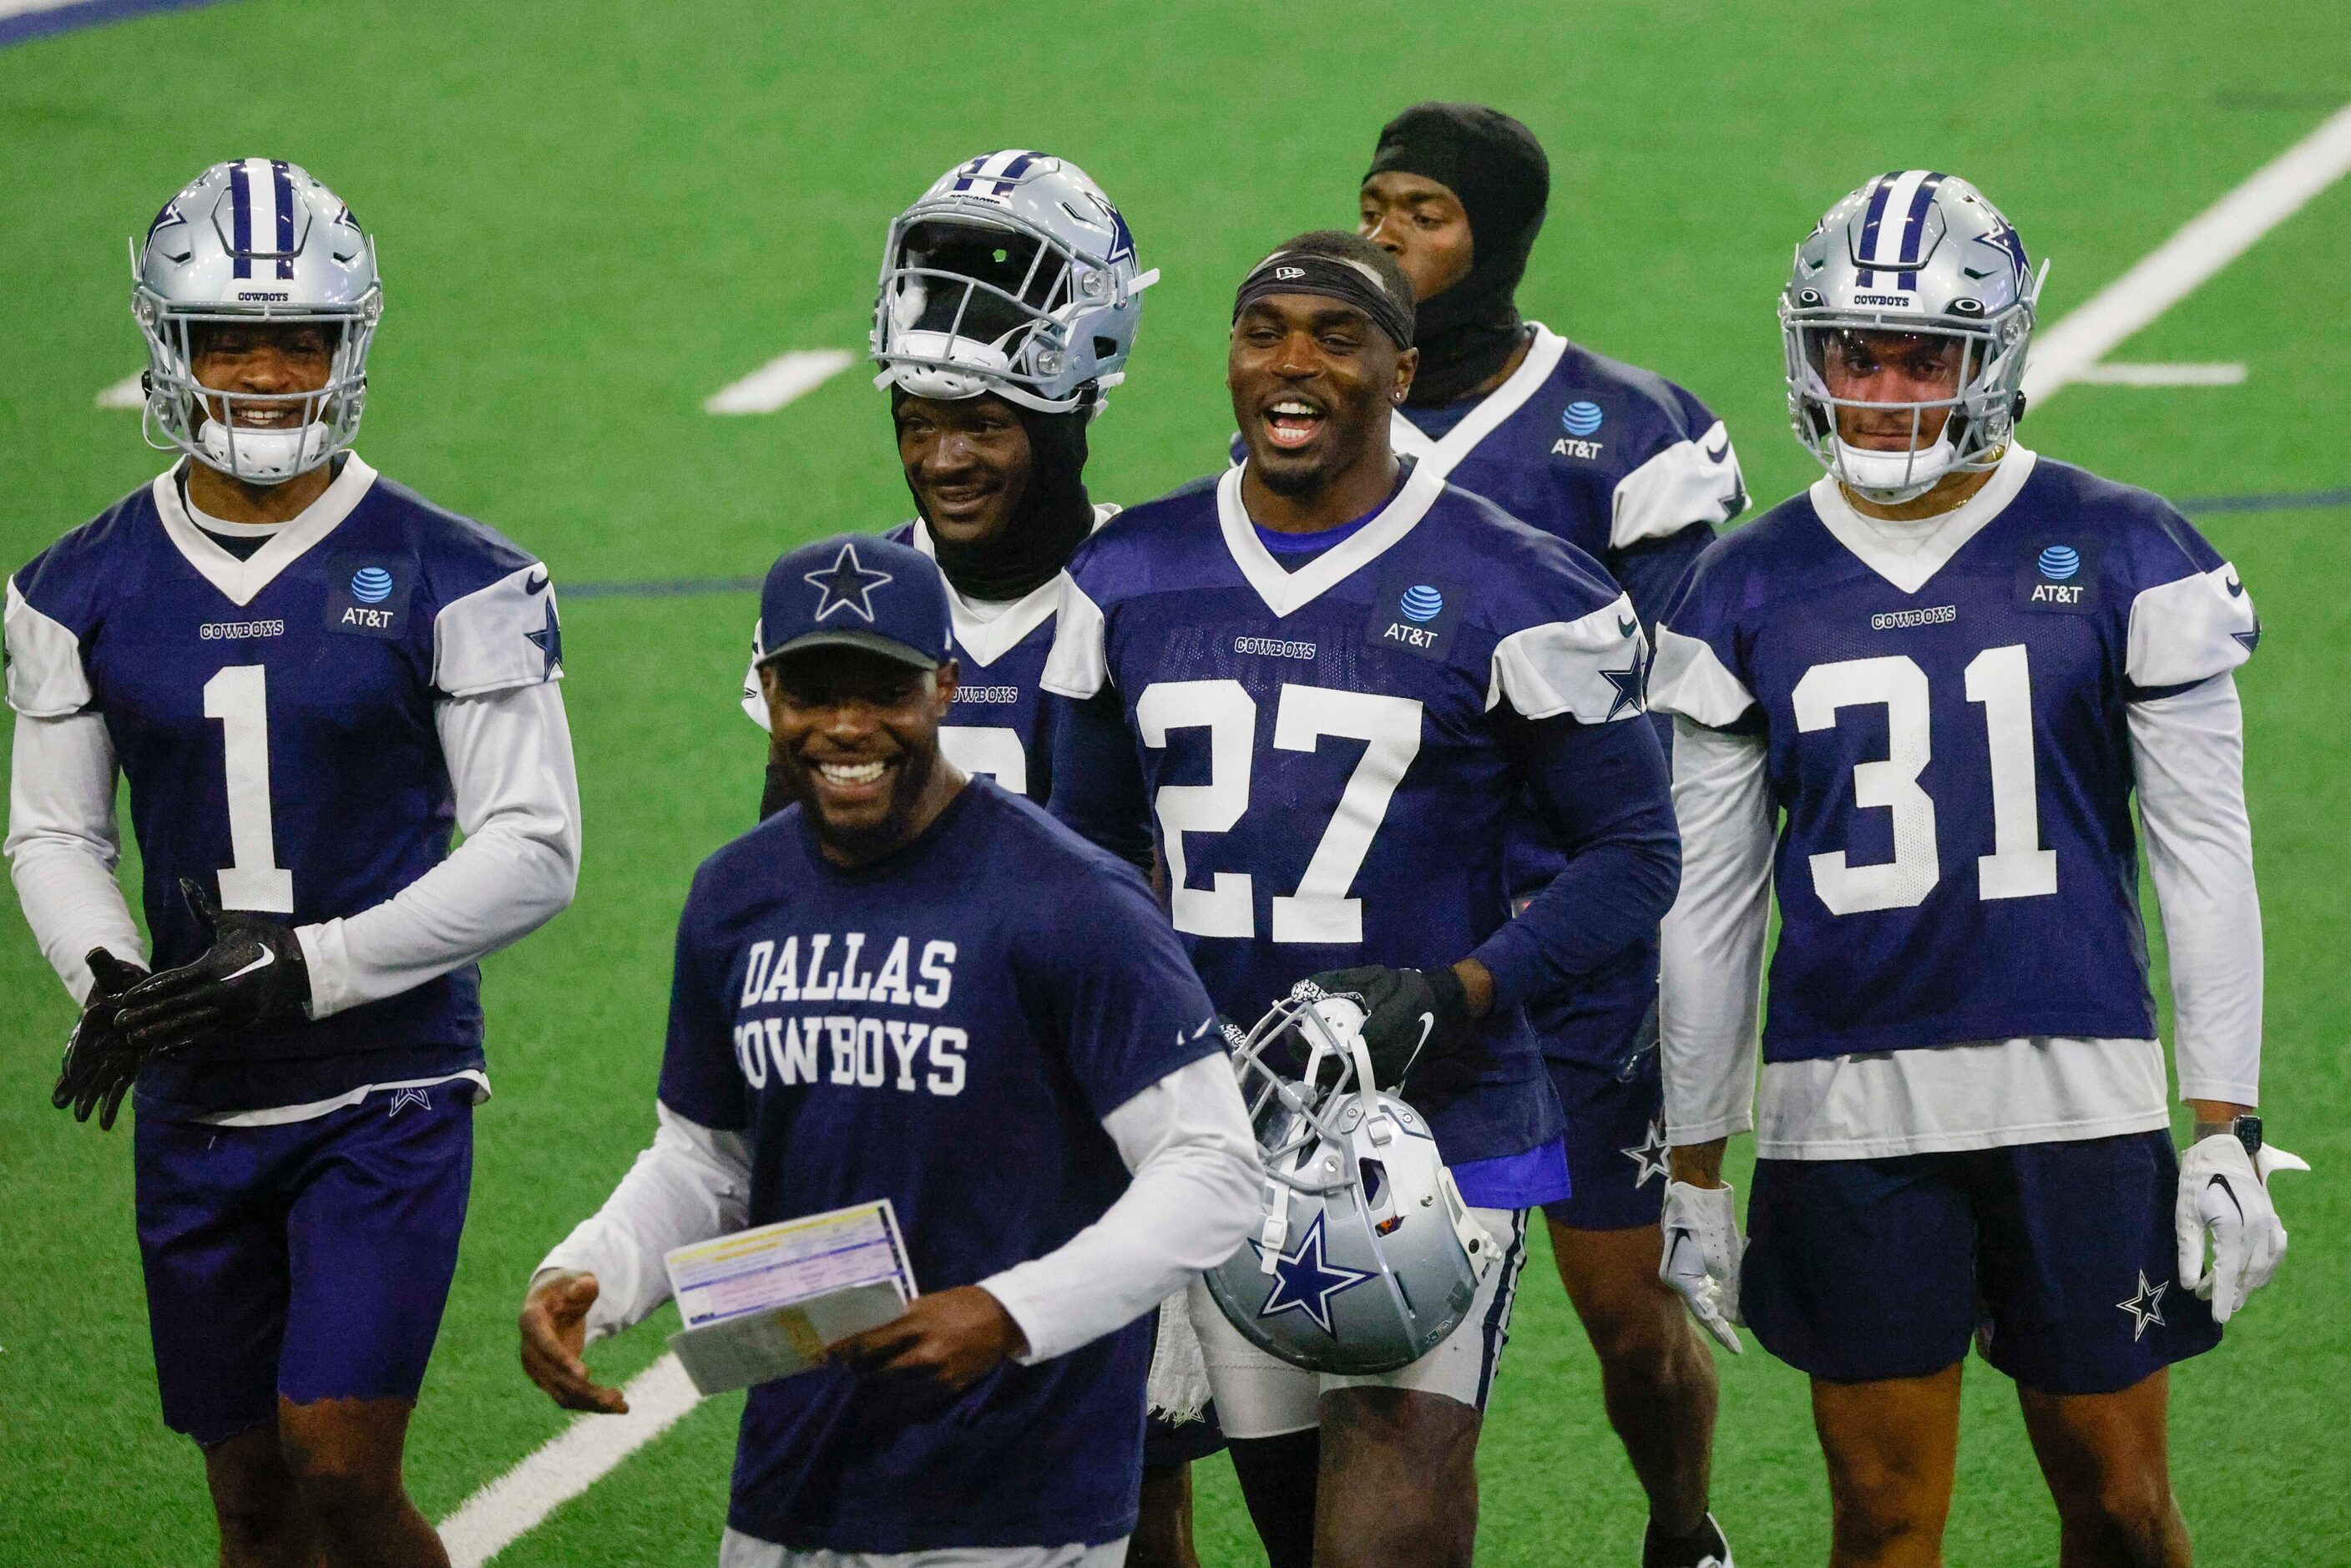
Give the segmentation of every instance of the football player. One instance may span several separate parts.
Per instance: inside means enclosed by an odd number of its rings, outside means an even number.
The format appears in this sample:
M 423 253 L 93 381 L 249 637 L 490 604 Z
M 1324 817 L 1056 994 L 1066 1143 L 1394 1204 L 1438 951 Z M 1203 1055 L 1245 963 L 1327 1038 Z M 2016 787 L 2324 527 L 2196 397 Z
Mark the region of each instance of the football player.
M 939 745 L 957 680 L 947 595 L 929 558 L 897 542 L 842 535 L 786 554 L 762 592 L 763 690 L 795 803 L 711 857 L 697 873 L 682 918 L 654 1140 L 603 1207 L 548 1257 L 521 1316 L 525 1367 L 556 1400 L 574 1409 L 622 1409 L 578 1360 L 584 1340 L 640 1321 L 670 1294 L 664 1252 L 728 1230 L 888 1197 L 923 1293 L 899 1319 L 833 1347 L 832 1365 L 754 1386 L 745 1406 L 721 1563 L 726 1568 L 951 1563 L 962 1568 L 1117 1568 L 1134 1524 L 1150 1309 L 1194 1271 L 1229 1256 L 1251 1224 L 1262 1173 L 1208 1001 L 1142 878 L 990 780 L 965 778 Z
M 83 1010 L 57 1086 L 57 1103 L 110 1125 L 124 1092 L 134 1092 L 137 1220 L 164 1421 L 201 1445 L 226 1564 L 444 1564 L 448 1559 L 402 1486 L 403 1437 L 444 1306 L 469 1192 L 474 1105 L 488 1097 L 477 960 L 544 924 L 572 898 L 580 839 L 571 748 L 559 693 L 561 632 L 547 568 L 497 534 L 382 478 L 352 451 L 381 299 L 371 244 L 341 200 L 292 162 L 257 158 L 214 164 L 162 207 L 136 249 L 133 309 L 148 345 L 146 428 L 181 460 L 16 572 L 6 595 L 7 697 L 16 715 L 7 853 L 28 925 Z M 154 968 L 115 881 L 117 774 L 128 779 Z
M 959 664 L 967 674 L 941 744 L 957 768 L 1041 801 L 1050 791 L 1050 717 L 1036 685 L 1051 638 L 1060 572 L 1075 545 L 1118 507 L 1091 503 L 1083 480 L 1090 425 L 1123 374 L 1140 325 L 1141 294 L 1158 276 L 1140 269 L 1129 228 L 1097 184 L 1071 162 L 1020 150 L 973 157 L 946 172 L 890 226 L 871 340 L 879 385 L 888 388 L 900 461 L 918 515 L 889 533 L 935 559 L 947 582 Z M 762 817 L 788 803 L 789 762 L 771 757 Z M 744 711 L 764 727 L 768 711 L 756 674 L 760 638 L 754 631 L 754 664 L 744 685 Z
M 1414 382 L 1412 288 L 1388 253 L 1359 235 L 1325 231 L 1290 241 L 1252 269 L 1238 291 L 1228 359 L 1229 395 L 1249 452 L 1245 465 L 1120 517 L 1075 552 L 1044 686 L 1071 702 L 1057 736 L 1053 810 L 1140 864 L 1156 849 L 1165 866 L 1173 921 L 1222 1010 L 1251 1019 L 1303 977 L 1364 1002 L 1374 1065 L 1426 1113 L 1460 1190 L 1503 1251 L 1460 1329 L 1401 1371 L 1366 1377 L 1325 1376 L 1279 1362 L 1244 1341 L 1196 1286 L 1193 1315 L 1248 1500 L 1274 1565 L 1467 1563 L 1475 1534 L 1475 1438 L 1510 1312 L 1528 1209 L 1569 1193 L 1559 1113 L 1523 1009 L 1646 940 L 1676 885 L 1677 852 L 1661 748 L 1640 714 L 1645 643 L 1629 601 L 1586 555 L 1395 455 L 1389 421 Z M 1502 826 L 1521 798 L 1533 800 L 1548 833 L 1576 851 L 1518 920 L 1510 919 Z
M 1396 258 L 1416 294 L 1418 371 L 1392 427 L 1395 447 L 1442 476 L 1595 556 L 1619 581 L 1646 631 L 1691 563 L 1747 500 L 1727 429 L 1691 393 L 1655 374 L 1604 357 L 1520 316 L 1513 298 L 1546 212 L 1550 170 L 1541 145 L 1520 120 L 1481 105 L 1426 102 L 1403 111 L 1384 129 L 1359 193 L 1361 231 Z M 1567 1123 L 1573 1195 L 1545 1206 L 1556 1267 L 1601 1364 L 1604 1406 L 1649 1501 L 1644 1568 L 1729 1563 L 1729 1550 L 1707 1510 L 1717 1386 L 1714 1366 L 1674 1295 L 1658 1279 L 1666 1166 L 1656 1031 L 1656 953 L 1653 940 L 1531 1014 Z M 1557 870 L 1558 855 L 1528 833 L 1514 841 L 1513 887 L 1523 894 Z
M 871 345 L 890 397 L 899 459 L 918 515 L 886 536 L 931 556 L 946 578 L 958 667 L 965 673 L 939 743 L 957 768 L 1041 802 L 1050 793 L 1052 711 L 1037 685 L 1051 642 L 1061 569 L 1079 541 L 1119 509 L 1090 501 L 1083 479 L 1090 426 L 1121 381 L 1139 329 L 1142 293 L 1159 275 L 1141 270 L 1132 235 L 1118 211 L 1082 170 L 1065 160 L 1019 150 L 985 153 L 949 169 L 890 228 Z M 1159 1319 L 1140 1520 L 1129 1546 L 1134 1568 L 1197 1568 L 1191 1536 L 1189 1463 L 1222 1448 L 1186 1316 L 1176 1302 Z M 789 801 L 790 762 L 770 756 L 761 817 Z M 744 710 L 764 728 L 769 711 L 756 672 L 761 637 L 755 628 L 753 666 L 745 678 Z
M 1961 1364 L 1970 1343 L 2011 1379 L 2061 1521 L 2061 1562 L 2184 1565 L 2189 1550 L 2166 1463 L 2167 1366 L 2209 1349 L 2286 1246 L 2265 1176 L 2290 1158 L 2264 1146 L 2257 1116 L 2262 960 L 2233 670 L 2252 654 L 2261 626 L 2236 570 L 2161 498 L 2033 454 L 2014 434 L 2038 288 L 2017 231 L 1964 179 L 1916 169 L 1879 176 L 1834 204 L 1799 248 L 1780 304 L 1792 421 L 1825 476 L 1708 552 L 1661 626 L 1652 700 L 1676 716 L 1676 800 L 1688 862 L 1682 894 L 1664 928 L 1663 1040 L 1675 1178 L 1667 1200 L 1667 1277 L 1726 1342 L 1740 1312 L 1769 1351 L 1808 1373 L 1834 1502 L 1834 1563 L 1938 1563 L 1957 1447 Z M 2170 956 L 2180 1092 L 2194 1108 L 2195 1143 L 2175 1157 L 2138 898 L 2135 794 Z M 1727 1134 L 1753 1129 L 1758 1156 L 1744 1259 L 1720 1163 Z M 1759 984 L 1771 894 L 1782 915 L 1763 1026 L 1761 1110 L 1750 1113 Z

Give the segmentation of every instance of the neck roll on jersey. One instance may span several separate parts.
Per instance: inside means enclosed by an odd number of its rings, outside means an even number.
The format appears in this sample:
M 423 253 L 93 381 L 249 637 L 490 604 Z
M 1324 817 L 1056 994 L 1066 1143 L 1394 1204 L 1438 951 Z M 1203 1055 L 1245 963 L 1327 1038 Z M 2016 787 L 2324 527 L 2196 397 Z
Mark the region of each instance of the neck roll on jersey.
M 1527 337 L 1514 298 L 1545 214 L 1549 186 L 1548 161 L 1541 145 L 1525 125 L 1500 111 L 1475 104 L 1424 102 L 1401 112 L 1384 128 L 1365 178 L 1390 171 L 1420 175 L 1448 186 L 1459 200 L 1470 224 L 1474 247 L 1470 271 L 1461 281 L 1418 303 L 1415 342 L 1422 356 L 1406 404 L 1434 407 L 1463 398 L 1497 374 Z

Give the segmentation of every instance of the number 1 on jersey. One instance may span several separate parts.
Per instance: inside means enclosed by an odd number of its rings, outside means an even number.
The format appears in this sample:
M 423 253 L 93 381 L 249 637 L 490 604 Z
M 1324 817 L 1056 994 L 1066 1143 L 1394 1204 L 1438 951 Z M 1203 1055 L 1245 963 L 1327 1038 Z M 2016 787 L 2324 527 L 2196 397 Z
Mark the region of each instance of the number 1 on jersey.
M 275 864 L 266 710 L 266 667 L 253 664 L 221 668 L 203 687 L 204 714 L 223 724 L 226 800 L 234 863 L 218 871 L 220 902 L 224 908 L 290 915 L 295 908 L 290 871 Z

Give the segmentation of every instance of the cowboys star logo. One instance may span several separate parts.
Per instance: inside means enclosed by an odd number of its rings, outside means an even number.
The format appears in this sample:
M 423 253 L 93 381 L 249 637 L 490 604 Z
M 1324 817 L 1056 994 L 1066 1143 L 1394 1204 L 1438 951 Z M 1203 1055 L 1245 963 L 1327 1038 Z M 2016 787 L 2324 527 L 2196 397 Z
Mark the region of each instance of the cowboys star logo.
M 876 620 L 870 598 L 871 591 L 893 580 L 893 573 L 862 568 L 852 543 L 844 542 L 830 569 L 804 574 L 804 580 L 821 591 L 815 618 L 820 623 L 839 609 L 849 608 L 871 624 Z
M 1668 1147 L 1662 1122 L 1652 1120 L 1640 1145 L 1621 1149 L 1619 1153 L 1634 1162 L 1636 1167 L 1635 1187 L 1645 1186 L 1652 1177 L 1670 1178 L 1670 1168 L 1667 1152 Z
M 2147 1325 L 2168 1326 L 2160 1310 L 2160 1302 L 2170 1282 L 2151 1282 L 2142 1269 L 2137 1275 L 2137 1289 L 2133 1297 L 2116 1303 L 2117 1307 L 2134 1318 L 2134 1343 L 2140 1341 Z

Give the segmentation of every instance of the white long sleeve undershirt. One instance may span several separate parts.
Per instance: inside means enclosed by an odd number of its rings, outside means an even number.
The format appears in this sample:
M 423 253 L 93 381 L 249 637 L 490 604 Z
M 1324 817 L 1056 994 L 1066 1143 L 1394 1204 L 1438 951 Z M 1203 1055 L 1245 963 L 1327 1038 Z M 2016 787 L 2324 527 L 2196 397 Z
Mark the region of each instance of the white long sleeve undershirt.
M 1257 1151 L 1228 1061 L 1220 1054 L 1196 1060 L 1143 1090 L 1102 1119 L 1133 1179 L 1103 1216 L 1055 1250 L 979 1281 L 1019 1324 L 1028 1343 L 1023 1363 L 1050 1360 L 1120 1327 L 1155 1307 L 1193 1274 L 1224 1260 L 1241 1244 L 1256 1217 L 1260 1175 Z M 586 1323 L 593 1339 L 641 1322 L 671 1294 L 663 1256 L 674 1248 L 721 1235 L 745 1224 L 751 1160 L 744 1134 L 714 1131 L 658 1104 L 656 1134 L 602 1207 L 549 1253 L 532 1278 L 558 1269 L 594 1273 L 601 1288 Z
M 2157 1042 L 2040 1037 L 1765 1064 L 1756 1111 L 1756 1050 L 1773 831 L 1764 741 L 1677 720 L 1675 800 L 1684 843 L 1683 883 L 1663 937 L 1661 1026 L 1668 1137 L 1677 1145 L 1705 1142 L 1752 1128 L 1764 1158 L 1856 1158 L 2101 1136 L 2168 1125 L 2162 1052 Z M 2148 860 L 2169 953 L 2181 1096 L 2256 1103 L 2262 1022 L 2262 936 L 2242 782 L 2242 718 L 2232 676 L 2223 674 L 2168 697 L 2129 705 L 2128 720 Z

